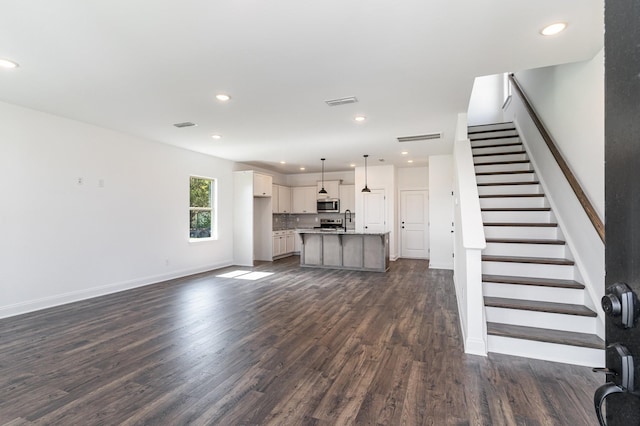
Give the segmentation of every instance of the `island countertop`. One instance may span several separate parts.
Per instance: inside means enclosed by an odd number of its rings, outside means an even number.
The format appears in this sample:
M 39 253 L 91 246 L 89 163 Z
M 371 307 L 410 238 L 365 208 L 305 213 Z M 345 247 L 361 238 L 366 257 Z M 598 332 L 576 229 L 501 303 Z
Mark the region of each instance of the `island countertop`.
M 334 235 L 338 234 L 359 235 L 376 235 L 380 236 L 385 235 L 389 233 L 389 231 L 381 232 L 359 232 L 355 230 L 351 229 L 345 230 L 343 228 L 333 229 L 308 228 L 306 229 L 299 228 L 294 231 L 300 234 L 313 234 Z
M 302 243 L 300 258 L 300 266 L 311 267 L 371 271 L 385 272 L 389 267 L 389 231 L 381 232 L 362 232 L 340 229 L 332 230 L 315 229 L 297 229 L 296 232 L 301 235 Z

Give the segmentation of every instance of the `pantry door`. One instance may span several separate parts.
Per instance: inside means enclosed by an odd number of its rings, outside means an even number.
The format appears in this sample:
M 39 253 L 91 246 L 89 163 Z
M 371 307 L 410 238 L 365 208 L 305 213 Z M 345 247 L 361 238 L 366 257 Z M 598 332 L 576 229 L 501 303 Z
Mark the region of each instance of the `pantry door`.
M 400 193 L 401 204 L 400 208 L 401 244 L 401 257 L 405 258 L 428 259 L 429 255 L 428 220 L 428 191 L 424 190 L 402 190 Z

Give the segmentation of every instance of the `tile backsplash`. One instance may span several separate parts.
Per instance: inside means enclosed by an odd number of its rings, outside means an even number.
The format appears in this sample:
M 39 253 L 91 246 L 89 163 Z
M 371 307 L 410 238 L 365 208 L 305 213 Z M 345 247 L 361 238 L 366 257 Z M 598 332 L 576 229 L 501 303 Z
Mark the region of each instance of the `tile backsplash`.
M 320 218 L 341 219 L 344 221 L 344 214 L 338 213 L 323 213 L 319 214 L 273 214 L 272 225 L 273 230 L 292 229 L 298 228 L 303 229 L 313 228 L 319 226 Z M 352 220 L 350 223 L 347 219 L 347 229 L 355 229 L 355 214 L 351 214 Z

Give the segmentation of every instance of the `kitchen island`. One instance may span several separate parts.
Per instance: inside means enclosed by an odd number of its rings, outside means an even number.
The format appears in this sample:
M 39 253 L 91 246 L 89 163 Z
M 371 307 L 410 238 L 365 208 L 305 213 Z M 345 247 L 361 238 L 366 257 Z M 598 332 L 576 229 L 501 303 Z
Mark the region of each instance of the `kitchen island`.
M 300 257 L 300 266 L 310 267 L 385 272 L 389 267 L 389 232 L 374 232 L 360 233 L 352 230 L 298 229 L 302 242 Z

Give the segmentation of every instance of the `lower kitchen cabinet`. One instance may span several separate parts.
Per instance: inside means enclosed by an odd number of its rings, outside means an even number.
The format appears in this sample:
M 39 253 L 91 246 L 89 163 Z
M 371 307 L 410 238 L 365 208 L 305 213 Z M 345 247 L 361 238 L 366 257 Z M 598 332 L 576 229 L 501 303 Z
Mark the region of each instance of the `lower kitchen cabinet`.
M 273 231 L 273 247 L 272 256 L 274 259 L 282 257 L 289 256 L 293 254 L 295 249 L 295 239 L 296 235 L 294 230 L 284 230 L 280 231 Z

